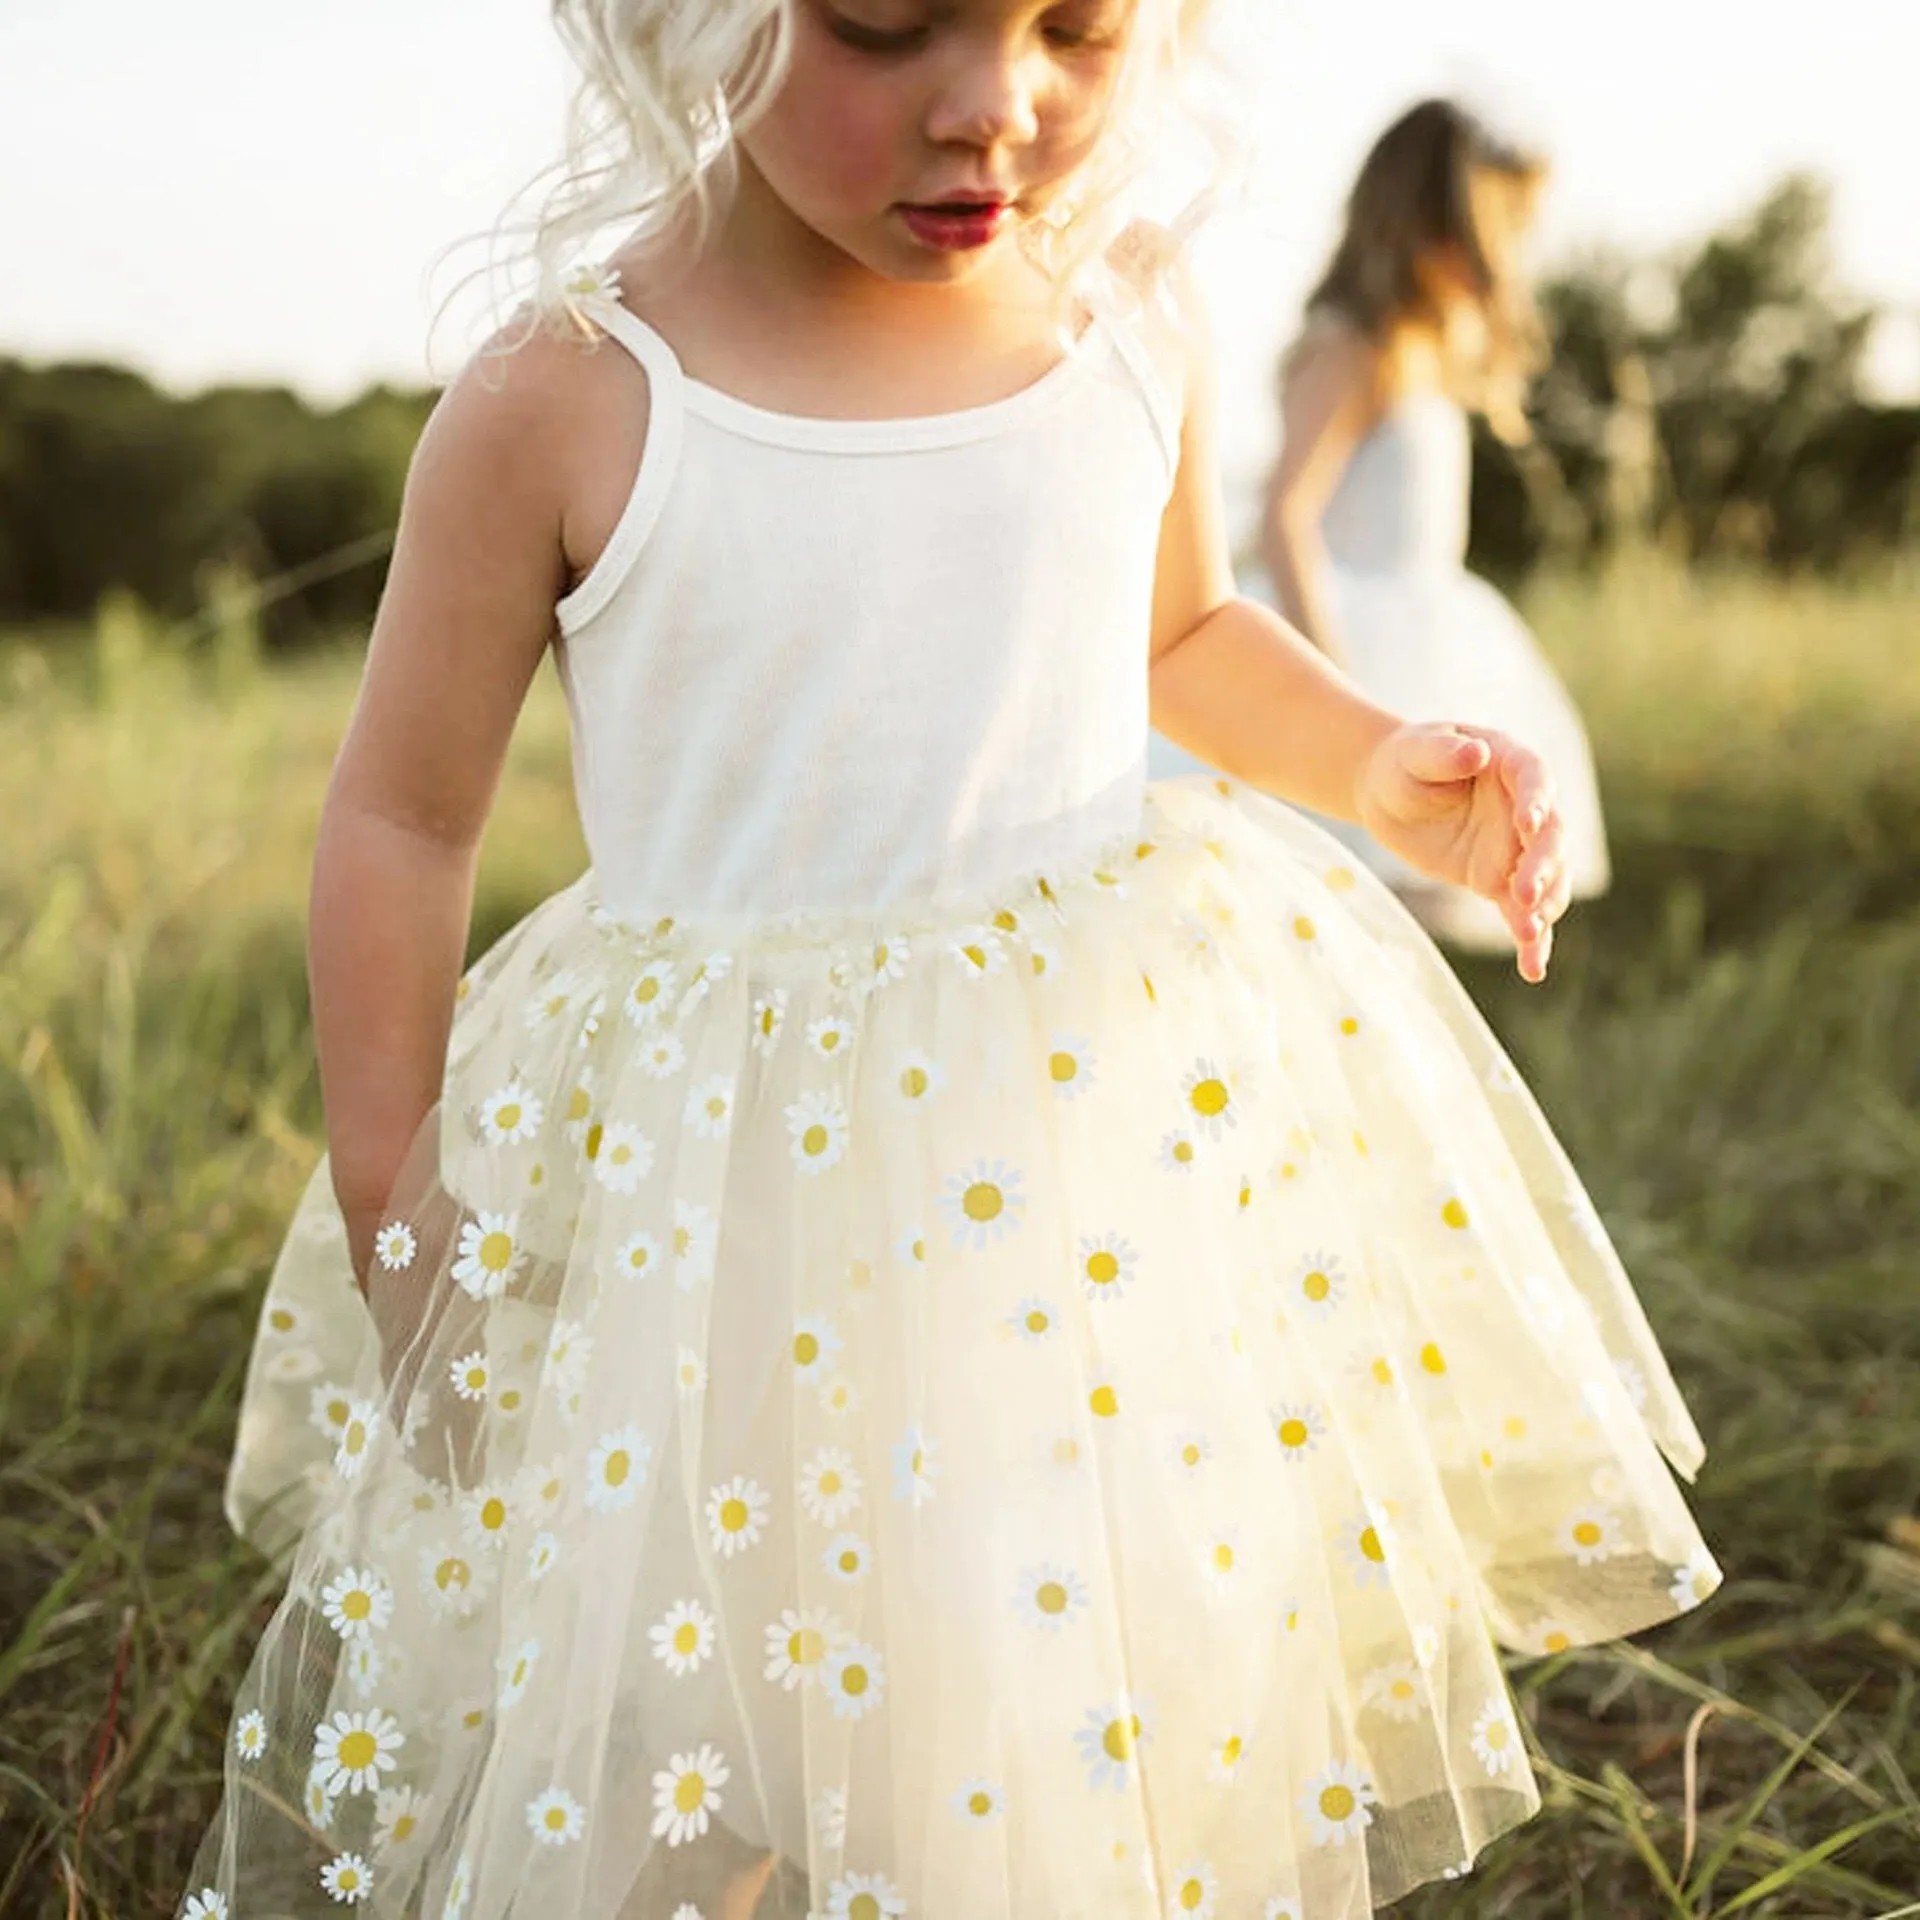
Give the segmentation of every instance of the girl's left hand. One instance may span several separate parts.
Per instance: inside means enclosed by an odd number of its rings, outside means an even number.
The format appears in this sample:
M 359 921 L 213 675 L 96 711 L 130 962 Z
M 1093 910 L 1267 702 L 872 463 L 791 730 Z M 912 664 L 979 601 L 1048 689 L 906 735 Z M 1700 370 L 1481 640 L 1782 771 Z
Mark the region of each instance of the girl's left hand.
M 1563 830 L 1547 772 L 1539 757 L 1500 732 L 1478 727 L 1439 723 L 1402 726 L 1379 745 L 1361 775 L 1355 792 L 1361 823 L 1383 846 L 1426 876 L 1470 889 L 1499 905 L 1516 942 L 1521 976 L 1536 985 L 1545 978 L 1556 923 L 1567 911 L 1572 893 L 1563 855 Z

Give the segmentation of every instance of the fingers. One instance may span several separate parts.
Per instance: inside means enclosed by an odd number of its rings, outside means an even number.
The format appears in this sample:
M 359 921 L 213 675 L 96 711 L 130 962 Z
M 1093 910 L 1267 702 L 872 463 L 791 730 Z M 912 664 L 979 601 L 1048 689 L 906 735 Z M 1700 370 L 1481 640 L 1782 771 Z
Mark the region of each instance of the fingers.
M 1544 823 L 1530 842 L 1523 841 L 1523 851 L 1513 873 L 1510 890 L 1516 903 L 1529 912 L 1541 911 L 1551 898 L 1564 870 L 1564 827 L 1557 813 L 1549 812 Z
M 1403 772 L 1417 781 L 1432 784 L 1448 784 L 1475 777 L 1487 767 L 1496 756 L 1492 743 L 1471 730 L 1444 724 L 1405 727 L 1400 734 L 1399 764 Z

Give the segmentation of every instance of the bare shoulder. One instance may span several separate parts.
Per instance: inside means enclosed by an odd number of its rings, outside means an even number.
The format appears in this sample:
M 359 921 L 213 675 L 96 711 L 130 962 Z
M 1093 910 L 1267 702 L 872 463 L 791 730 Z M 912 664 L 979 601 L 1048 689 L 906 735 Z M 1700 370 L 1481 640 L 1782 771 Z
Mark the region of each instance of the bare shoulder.
M 1381 373 L 1379 348 L 1358 325 L 1328 308 L 1313 309 L 1280 360 L 1280 381 L 1283 403 L 1311 396 L 1345 395 L 1370 404 L 1378 395 Z

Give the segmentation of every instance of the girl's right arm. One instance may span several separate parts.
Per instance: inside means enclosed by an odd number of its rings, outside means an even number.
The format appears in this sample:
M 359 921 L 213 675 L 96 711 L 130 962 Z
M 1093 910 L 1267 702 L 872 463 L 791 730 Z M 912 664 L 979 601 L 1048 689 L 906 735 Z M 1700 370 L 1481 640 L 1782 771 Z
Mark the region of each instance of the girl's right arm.
M 1353 454 L 1373 424 L 1377 411 L 1377 356 L 1374 347 L 1349 329 L 1318 328 L 1295 351 L 1284 376 L 1282 400 L 1283 446 L 1268 485 L 1262 528 L 1262 552 L 1283 616 L 1335 662 L 1344 660 L 1340 640 L 1329 618 L 1324 591 L 1326 556 L 1320 521 Z
M 364 1284 L 373 1237 L 416 1132 L 437 1103 L 467 934 L 477 850 L 517 713 L 554 628 L 554 603 L 565 587 L 568 424 L 580 405 L 576 348 L 539 337 L 517 353 L 468 367 L 438 403 L 412 459 L 392 564 L 354 713 L 333 771 L 320 824 L 311 895 L 309 971 L 333 1184 L 345 1217 L 355 1272 Z

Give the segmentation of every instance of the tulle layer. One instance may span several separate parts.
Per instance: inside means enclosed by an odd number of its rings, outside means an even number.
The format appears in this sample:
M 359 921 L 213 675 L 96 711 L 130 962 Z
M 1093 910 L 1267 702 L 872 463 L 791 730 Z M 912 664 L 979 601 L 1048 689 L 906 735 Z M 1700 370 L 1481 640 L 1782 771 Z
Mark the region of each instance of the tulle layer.
M 239 1695 L 224 1802 L 195 1885 L 241 1914 L 507 1915 L 974 1920 L 1352 1920 L 1469 1863 L 1540 1801 L 1496 1646 L 1539 1653 L 1632 1632 L 1696 1606 L 1720 1579 L 1666 1463 L 1691 1478 L 1703 1450 L 1627 1279 L 1536 1104 L 1407 912 L 1328 837 L 1263 795 L 1203 777 L 1150 788 L 1139 836 L 1078 873 L 1028 879 L 956 916 L 723 926 L 617 923 L 596 908 L 591 875 L 546 903 L 481 961 L 464 990 L 439 1109 L 395 1198 L 363 1306 L 323 1167 L 298 1212 L 264 1306 L 229 1487 L 235 1524 L 291 1561 L 290 1586 Z

